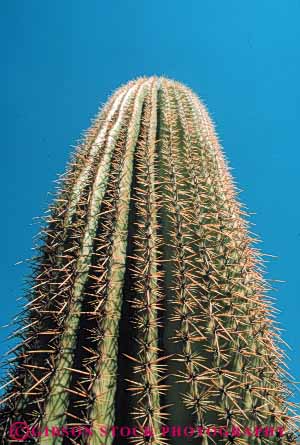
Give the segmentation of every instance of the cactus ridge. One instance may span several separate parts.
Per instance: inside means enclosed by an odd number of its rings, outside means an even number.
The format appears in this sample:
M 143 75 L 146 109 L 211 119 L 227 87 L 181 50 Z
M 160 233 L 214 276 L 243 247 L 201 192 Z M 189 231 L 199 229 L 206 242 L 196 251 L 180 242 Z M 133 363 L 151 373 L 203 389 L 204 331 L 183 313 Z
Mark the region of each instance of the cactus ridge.
M 272 300 L 268 296 L 271 287 L 264 277 L 264 258 L 255 245 L 257 240 L 250 231 L 247 212 L 237 197 L 237 190 L 211 120 L 204 105 L 188 87 L 166 78 L 150 77 L 132 81 L 117 90 L 98 114 L 60 179 L 57 194 L 45 219 L 32 268 L 31 288 L 17 329 L 13 335 L 21 340 L 8 354 L 4 393 L 0 406 L 2 443 L 8 443 L 10 423 L 19 420 L 42 429 L 65 425 L 74 426 L 90 425 L 94 431 L 89 444 L 117 445 L 111 433 L 103 437 L 98 430 L 100 426 L 127 425 L 136 427 L 136 436 L 121 441 L 138 445 L 180 444 L 185 438 L 164 436 L 161 431 L 163 424 L 181 425 L 253 428 L 260 425 L 285 428 L 283 437 L 266 438 L 218 437 L 188 438 L 188 443 L 284 444 L 295 441 L 296 406 L 290 401 L 289 374 Z M 84 438 L 52 437 L 53 445 L 82 444 Z M 29 438 L 28 443 L 49 444 L 49 438 L 43 435 L 39 438 Z M 146 426 L 154 432 L 150 438 L 143 433 Z

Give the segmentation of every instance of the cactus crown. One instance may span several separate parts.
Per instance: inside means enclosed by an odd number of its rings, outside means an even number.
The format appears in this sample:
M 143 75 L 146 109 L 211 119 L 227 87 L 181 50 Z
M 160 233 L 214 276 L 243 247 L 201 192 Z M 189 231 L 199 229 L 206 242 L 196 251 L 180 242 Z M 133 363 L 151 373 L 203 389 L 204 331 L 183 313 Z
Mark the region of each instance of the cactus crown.
M 72 158 L 46 220 L 33 273 L 33 283 L 20 328 L 16 333 L 21 341 L 14 349 L 2 405 L 2 426 L 4 441 L 11 422 L 22 418 L 31 426 L 76 425 L 137 425 L 136 444 L 162 444 L 169 441 L 160 432 L 162 424 L 242 426 L 269 425 L 289 429 L 294 426 L 286 383 L 285 355 L 279 346 L 280 337 L 273 319 L 272 306 L 266 295 L 268 286 L 262 275 L 262 259 L 249 233 L 246 213 L 236 197 L 236 189 L 207 111 L 195 94 L 182 84 L 163 78 L 152 77 L 137 79 L 118 89 L 95 119 L 83 142 Z M 113 443 L 113 437 L 93 434 L 90 445 Z M 245 444 L 245 438 L 227 438 L 218 441 Z M 144 437 L 143 428 L 147 425 L 156 433 L 151 437 Z M 53 444 L 68 444 L 70 439 L 55 437 Z M 41 436 L 38 443 L 45 445 L 50 439 Z M 172 438 L 170 444 L 182 443 L 182 439 Z M 199 444 L 199 440 L 189 438 L 190 442 Z M 290 438 L 285 434 L 282 443 Z

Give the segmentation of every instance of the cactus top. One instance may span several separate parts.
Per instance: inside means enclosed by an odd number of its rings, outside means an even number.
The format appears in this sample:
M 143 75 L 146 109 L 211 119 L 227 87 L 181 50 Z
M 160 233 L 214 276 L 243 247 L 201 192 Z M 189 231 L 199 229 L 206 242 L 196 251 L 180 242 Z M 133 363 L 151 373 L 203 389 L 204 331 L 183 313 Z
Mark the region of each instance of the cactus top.
M 283 443 L 294 439 L 288 433 L 294 426 L 285 367 L 285 354 L 279 346 L 280 339 L 271 304 L 267 296 L 268 286 L 262 275 L 262 259 L 249 232 L 246 212 L 238 201 L 235 187 L 211 120 L 203 104 L 190 89 L 177 82 L 162 78 L 139 78 L 118 89 L 100 112 L 69 164 L 42 230 L 38 256 L 33 266 L 32 285 L 18 335 L 21 341 L 14 349 L 2 405 L 2 428 L 4 440 L 9 439 L 9 424 L 17 420 L 25 420 L 30 426 L 89 425 L 96 429 L 102 425 L 131 425 L 137 427 L 136 443 L 157 445 L 169 442 L 160 432 L 163 424 L 250 429 L 263 426 L 285 429 L 282 439 L 256 439 L 263 443 Z M 114 443 L 111 434 L 101 438 L 96 432 L 90 440 L 91 445 Z M 229 436 L 218 441 L 245 444 L 245 437 Z M 69 439 L 56 436 L 52 443 L 67 445 Z M 147 438 L 142 431 L 146 425 L 153 429 L 154 435 Z M 171 445 L 182 443 L 183 438 L 169 438 Z M 41 445 L 48 443 L 48 436 L 37 439 Z M 190 444 L 199 444 L 199 438 L 189 438 Z M 258 443 L 252 438 L 246 443 Z M 204 445 L 210 438 L 203 438 Z

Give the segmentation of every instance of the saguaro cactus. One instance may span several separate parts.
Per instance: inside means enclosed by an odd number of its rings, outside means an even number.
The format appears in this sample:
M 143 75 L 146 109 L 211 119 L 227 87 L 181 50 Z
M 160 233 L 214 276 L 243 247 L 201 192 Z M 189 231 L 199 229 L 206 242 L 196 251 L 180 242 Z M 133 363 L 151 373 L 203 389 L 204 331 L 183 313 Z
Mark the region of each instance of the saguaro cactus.
M 46 220 L 34 265 L 32 287 L 17 335 L 21 342 L 14 347 L 14 356 L 10 361 L 1 414 L 3 444 L 10 439 L 10 425 L 18 420 L 43 432 L 40 438 L 27 437 L 27 443 L 64 445 L 86 443 L 86 438 L 62 435 L 50 438 L 44 433 L 46 428 L 86 425 L 93 428 L 89 444 L 124 444 L 133 440 L 136 444 L 265 443 L 283 443 L 293 439 L 287 433 L 294 424 L 286 381 L 285 356 L 279 344 L 280 338 L 273 320 L 273 310 L 266 294 L 268 287 L 261 273 L 262 259 L 249 233 L 246 213 L 236 197 L 236 190 L 206 109 L 191 90 L 175 81 L 153 77 L 137 79 L 117 90 L 95 120 L 84 141 L 72 158 Z M 261 426 L 275 427 L 277 437 L 233 437 L 232 427 L 253 430 Z M 114 426 L 136 428 L 131 438 L 119 438 L 98 428 Z M 206 431 L 209 426 L 228 428 L 229 435 L 198 434 L 201 426 Z M 180 427 L 189 426 L 188 437 L 176 437 Z M 167 434 L 167 428 L 175 425 L 176 429 Z

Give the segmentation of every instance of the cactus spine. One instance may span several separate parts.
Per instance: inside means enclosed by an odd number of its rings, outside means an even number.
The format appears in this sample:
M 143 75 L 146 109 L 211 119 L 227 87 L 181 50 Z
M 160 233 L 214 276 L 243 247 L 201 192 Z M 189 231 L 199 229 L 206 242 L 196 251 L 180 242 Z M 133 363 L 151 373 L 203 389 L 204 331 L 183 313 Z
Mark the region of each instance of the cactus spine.
M 92 425 L 94 432 L 89 443 L 111 445 L 115 442 L 111 434 L 101 436 L 99 426 L 128 425 L 137 427 L 136 444 L 182 443 L 183 438 L 166 439 L 161 433 L 161 425 L 236 426 L 253 428 L 257 425 L 292 428 L 293 422 L 286 384 L 285 356 L 278 344 L 280 338 L 272 317 L 272 306 L 265 294 L 268 288 L 261 271 L 261 258 L 249 234 L 246 213 L 237 200 L 235 188 L 208 114 L 201 102 L 187 87 L 164 78 L 152 77 L 131 82 L 118 90 L 100 113 L 62 178 L 60 190 L 47 218 L 33 272 L 33 284 L 20 326 L 15 334 L 21 341 L 14 349 L 2 404 L 2 427 L 4 442 L 9 438 L 9 424 L 20 419 L 42 429 L 65 425 Z M 249 438 L 248 443 L 285 443 L 288 439 L 286 434 L 282 439 Z M 79 438 L 53 437 L 52 444 L 81 443 Z M 218 442 L 245 443 L 245 437 L 213 439 Z M 28 443 L 49 444 L 49 438 L 43 434 L 39 439 L 28 439 Z M 145 425 L 154 431 L 153 436 L 145 437 Z M 200 444 L 199 439 L 189 437 L 189 443 Z M 201 443 L 208 443 L 211 439 L 205 436 Z

